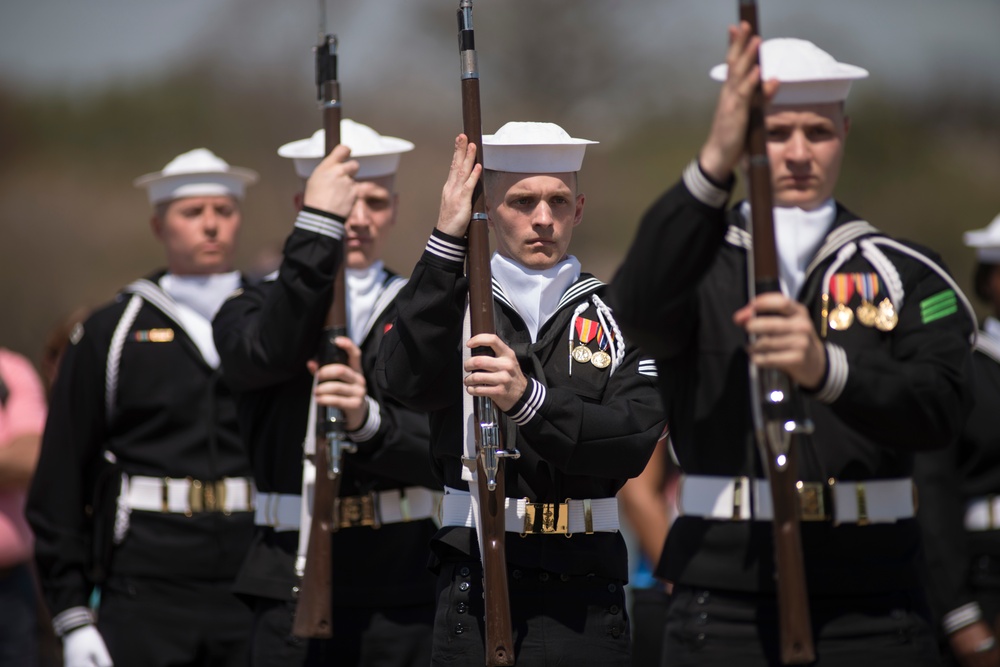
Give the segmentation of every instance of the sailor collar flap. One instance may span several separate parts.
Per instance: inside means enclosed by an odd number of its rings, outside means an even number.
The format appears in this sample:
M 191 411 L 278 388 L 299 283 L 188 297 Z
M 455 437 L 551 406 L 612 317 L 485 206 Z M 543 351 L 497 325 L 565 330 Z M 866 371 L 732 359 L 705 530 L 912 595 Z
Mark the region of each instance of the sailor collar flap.
M 367 339 L 375 325 L 393 302 L 400 291 L 407 284 L 408 279 L 393 273 L 386 268 L 386 278 L 382 283 L 378 295 L 362 329 L 362 332 L 358 339 L 363 342 Z

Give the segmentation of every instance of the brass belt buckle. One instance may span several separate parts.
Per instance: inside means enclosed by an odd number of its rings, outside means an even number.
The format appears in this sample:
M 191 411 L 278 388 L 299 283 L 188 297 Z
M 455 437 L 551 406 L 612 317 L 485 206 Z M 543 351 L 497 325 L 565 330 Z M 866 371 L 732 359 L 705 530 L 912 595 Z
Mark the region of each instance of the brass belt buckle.
M 206 482 L 188 477 L 189 486 L 188 495 L 188 501 L 189 509 L 184 514 L 189 517 L 193 513 L 223 511 L 228 516 L 229 512 L 225 510 L 226 492 L 225 479 L 212 482 Z
M 343 497 L 335 499 L 335 526 L 339 529 L 357 527 L 370 527 L 376 529 L 381 525 L 378 517 L 376 493 L 372 492 L 363 496 Z
M 525 510 L 522 537 L 528 534 L 560 534 L 569 536 L 568 523 L 568 502 L 560 503 L 533 503 L 525 502 Z
M 826 487 L 823 483 L 797 481 L 796 486 L 799 498 L 800 521 L 824 521 L 828 518 L 825 495 Z

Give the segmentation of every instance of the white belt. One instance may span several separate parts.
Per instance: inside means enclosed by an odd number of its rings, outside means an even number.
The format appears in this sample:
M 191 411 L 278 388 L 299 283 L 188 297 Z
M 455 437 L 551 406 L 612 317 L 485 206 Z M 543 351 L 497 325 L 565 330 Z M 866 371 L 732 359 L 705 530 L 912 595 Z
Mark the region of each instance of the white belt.
M 527 498 L 515 499 L 507 497 L 505 501 L 505 526 L 507 531 L 519 533 L 523 536 L 529 534 L 562 534 L 568 537 L 575 533 L 615 532 L 619 530 L 618 504 L 616 498 L 606 498 L 575 500 L 569 499 L 563 503 L 531 503 Z M 442 526 L 474 527 L 471 498 L 469 492 L 447 487 L 442 505 Z
M 964 523 L 966 530 L 973 531 L 984 531 L 1000 529 L 1000 496 L 994 495 L 986 496 L 972 499 L 967 502 Z
M 856 481 L 840 481 L 831 479 L 827 482 L 797 482 L 802 521 L 829 521 L 862 525 L 873 523 L 893 523 L 899 520 L 914 518 L 916 509 L 915 489 L 911 478 Z M 680 514 L 720 520 L 741 521 L 751 520 L 772 521 L 774 516 L 768 480 L 745 477 L 734 478 L 717 476 L 685 475 L 680 481 L 679 504 Z
M 375 492 L 365 496 L 342 497 L 335 500 L 334 521 L 338 529 L 363 526 L 375 528 L 381 525 L 407 522 L 437 517 L 441 493 L 422 487 L 408 487 L 401 490 L 397 489 Z M 301 511 L 301 494 L 258 493 L 254 524 L 273 528 L 276 532 L 299 531 Z
M 209 482 L 187 478 L 164 478 L 144 476 L 128 476 L 125 501 L 130 509 L 166 513 L 179 513 L 187 516 L 202 512 L 221 512 L 225 514 L 254 510 L 255 487 L 252 479 L 243 477 L 230 478 Z

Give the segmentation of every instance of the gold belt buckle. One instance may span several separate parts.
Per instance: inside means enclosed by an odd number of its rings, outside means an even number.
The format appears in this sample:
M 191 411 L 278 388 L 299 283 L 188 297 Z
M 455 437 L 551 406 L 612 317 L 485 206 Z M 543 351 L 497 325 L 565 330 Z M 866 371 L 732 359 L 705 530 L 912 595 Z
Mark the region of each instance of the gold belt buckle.
M 827 486 L 820 482 L 809 482 L 797 481 L 796 486 L 799 498 L 800 520 L 805 521 L 824 521 L 828 519 L 827 504 L 825 496 Z
M 189 511 L 185 512 L 186 517 L 194 513 L 224 511 L 228 516 L 229 512 L 224 510 L 226 498 L 226 487 L 224 479 L 213 482 L 206 482 L 188 477 L 189 486 L 188 497 Z
M 523 529 L 520 536 L 524 537 L 529 534 L 561 534 L 568 537 L 572 535 L 568 529 L 569 508 L 568 501 L 563 503 L 525 503 L 525 509 Z
M 336 520 L 335 524 L 338 529 L 357 527 L 370 527 L 376 529 L 380 527 L 377 509 L 377 502 L 374 492 L 364 496 L 342 497 L 335 499 L 335 514 Z

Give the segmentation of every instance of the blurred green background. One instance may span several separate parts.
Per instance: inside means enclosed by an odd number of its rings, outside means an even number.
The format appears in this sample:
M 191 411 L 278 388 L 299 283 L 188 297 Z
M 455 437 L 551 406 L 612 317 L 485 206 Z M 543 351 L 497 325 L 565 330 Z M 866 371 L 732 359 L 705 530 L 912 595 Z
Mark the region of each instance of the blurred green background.
M 257 169 L 263 179 L 248 192 L 239 260 L 244 268 L 281 243 L 293 223 L 292 195 L 298 183 L 290 164 L 274 154 L 279 144 L 311 134 L 318 126 L 311 52 L 318 28 L 315 0 L 178 0 L 168 3 L 136 3 L 119 0 L 6 0 L 0 17 L 0 343 L 38 360 L 45 334 L 74 308 L 104 303 L 124 284 L 162 265 L 162 251 L 149 232 L 149 205 L 131 179 L 158 169 L 179 152 L 206 145 L 232 164 Z M 675 180 L 698 149 L 709 127 L 716 89 L 706 72 L 724 56 L 725 27 L 736 15 L 735 1 L 479 0 L 475 12 L 486 133 L 509 120 L 553 120 L 575 135 L 602 141 L 588 150 L 581 183 L 588 197 L 585 219 L 572 243 L 585 268 L 609 280 L 646 206 Z M 940 251 L 962 285 L 971 289 L 972 254 L 961 245 L 961 231 L 984 227 L 1000 210 L 1000 2 L 990 0 L 805 3 L 788 0 L 760 1 L 763 34 L 811 38 L 841 60 L 867 67 L 873 77 L 856 85 L 849 106 L 853 124 L 838 199 L 885 231 L 919 241 Z M 331 1 L 328 26 L 340 37 L 340 67 L 345 115 L 416 143 L 417 150 L 403 157 L 398 183 L 402 209 L 387 264 L 408 275 L 432 227 L 454 137 L 461 125 L 454 2 L 450 0 Z

